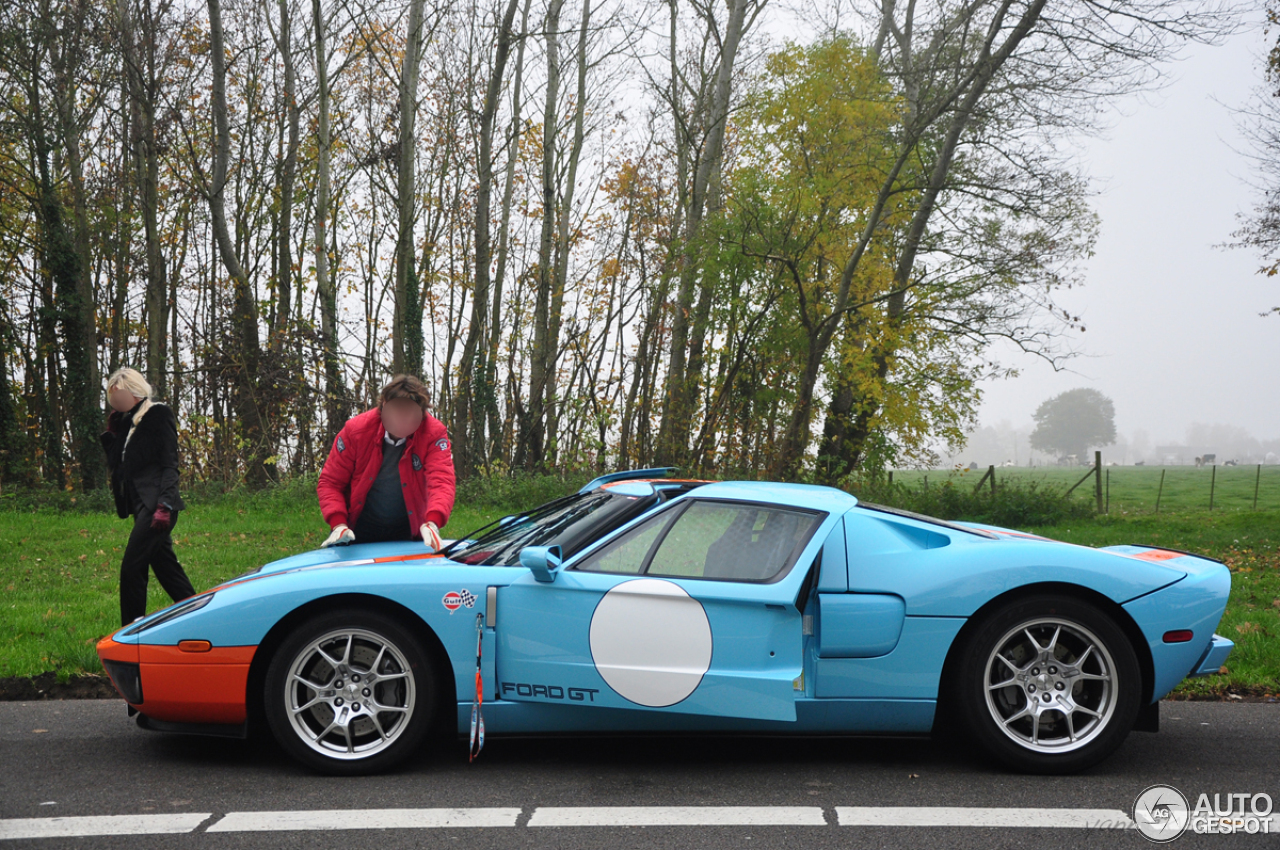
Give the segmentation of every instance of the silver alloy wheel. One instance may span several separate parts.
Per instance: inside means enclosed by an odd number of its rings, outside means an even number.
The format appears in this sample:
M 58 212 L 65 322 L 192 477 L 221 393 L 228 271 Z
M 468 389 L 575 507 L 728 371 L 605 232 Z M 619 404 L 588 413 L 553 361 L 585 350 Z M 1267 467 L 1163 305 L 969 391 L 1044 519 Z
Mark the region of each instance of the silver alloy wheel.
M 284 704 L 293 730 L 307 746 L 330 759 L 351 760 L 368 758 L 388 749 L 407 728 L 415 706 L 415 681 L 403 652 L 383 636 L 364 629 L 345 629 L 330 632 L 307 644 L 292 660 L 285 683 Z
M 1102 733 L 1115 711 L 1117 700 L 1116 666 L 1106 646 L 1089 629 L 1067 619 L 1041 616 L 1013 627 L 996 643 L 985 665 L 984 681 L 987 706 L 1000 731 L 1029 751 L 1050 754 L 1080 749 Z

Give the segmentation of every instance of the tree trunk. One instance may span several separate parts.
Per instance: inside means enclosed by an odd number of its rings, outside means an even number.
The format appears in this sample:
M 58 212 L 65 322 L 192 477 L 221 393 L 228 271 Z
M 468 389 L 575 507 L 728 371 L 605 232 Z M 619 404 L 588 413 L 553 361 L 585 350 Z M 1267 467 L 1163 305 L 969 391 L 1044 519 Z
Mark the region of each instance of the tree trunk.
M 499 220 L 498 246 L 491 304 L 491 313 L 483 397 L 486 404 L 489 434 L 488 458 L 505 457 L 508 435 L 508 429 L 502 418 L 497 404 L 497 367 L 501 338 L 501 314 L 507 262 L 509 255 L 511 214 L 522 124 L 521 120 L 523 69 L 531 0 L 525 0 L 521 15 L 521 33 L 513 75 L 511 102 L 511 124 L 507 141 L 507 159 L 501 210 Z M 508 419 L 513 405 L 508 404 Z
M 121 190 L 121 209 L 116 221 L 115 233 L 114 272 L 109 331 L 111 338 L 108 366 L 108 372 L 112 372 L 121 366 L 126 350 L 126 300 L 132 275 L 131 250 L 133 223 L 134 186 L 130 185 L 132 157 L 128 155 L 133 127 L 130 109 L 123 109 L 121 117 L 119 183 Z M 126 88 L 125 96 L 126 102 L 132 102 Z
M 690 383 L 689 363 L 691 328 L 709 305 L 709 293 L 701 294 L 697 318 L 694 313 L 694 291 L 701 273 L 701 227 L 705 213 L 708 190 L 713 174 L 721 165 L 736 54 L 744 29 L 746 8 L 750 0 L 729 0 L 729 15 L 721 45 L 713 94 L 706 115 L 707 136 L 694 175 L 685 234 L 685 249 L 676 306 L 673 317 L 663 414 L 658 439 L 658 462 L 662 464 L 681 464 L 687 461 L 689 437 L 696 400 L 696 386 Z M 696 364 L 701 368 L 701 356 Z
M 419 375 L 423 362 L 422 312 L 419 283 L 416 272 L 413 238 L 416 208 L 415 197 L 416 183 L 415 162 L 417 89 L 423 44 L 424 0 L 410 0 L 408 33 L 399 86 L 400 119 L 398 141 L 397 207 L 398 219 L 395 271 L 393 334 L 393 372 Z
M 560 67 L 558 51 L 559 21 L 563 0 L 550 0 L 544 30 L 547 43 L 547 86 L 543 117 L 543 142 L 541 179 L 542 197 L 542 219 L 539 246 L 534 317 L 534 342 L 530 357 L 530 391 L 522 423 L 516 463 L 531 471 L 543 467 L 545 444 L 545 399 L 549 377 L 548 370 L 554 357 L 550 335 L 551 296 L 554 283 L 553 248 L 557 207 L 556 198 L 555 169 L 557 158 L 556 136 Z
M 65 386 L 75 458 L 79 467 L 81 486 L 88 491 L 100 487 L 105 479 L 105 463 L 98 438 L 101 425 L 102 389 L 97 357 L 96 309 L 90 267 L 90 236 L 81 145 L 74 63 L 82 56 L 85 8 L 74 4 L 64 11 L 61 39 L 52 39 L 57 118 L 73 206 L 74 238 L 69 240 L 61 212 L 61 203 L 51 183 L 40 187 L 50 216 L 46 221 L 56 234 L 45 246 L 67 255 L 54 261 L 58 279 L 60 323 L 63 329 L 63 354 L 68 372 Z M 42 173 L 42 185 L 50 175 Z
M 569 231 L 579 163 L 584 140 L 587 59 L 586 52 L 591 10 L 591 0 L 583 0 L 582 13 L 578 42 L 576 99 L 574 117 L 574 132 L 569 155 L 563 194 L 560 200 L 557 225 L 555 274 L 548 319 L 547 348 L 545 412 L 547 437 L 545 454 L 548 462 L 554 466 L 558 456 L 559 405 L 557 385 L 558 356 L 568 272 L 568 260 L 572 241 Z
M 336 287 L 331 277 L 327 228 L 331 202 L 330 174 L 331 168 L 330 87 L 326 33 L 327 23 L 323 18 L 320 0 L 312 0 L 317 86 L 317 175 L 314 224 L 314 258 L 318 301 L 321 317 L 321 343 L 323 367 L 325 376 L 326 447 L 330 445 L 345 422 L 349 408 L 338 356 Z
M 298 152 L 300 141 L 300 110 L 296 89 L 296 74 L 292 38 L 289 0 L 278 0 L 280 31 L 276 42 L 284 70 L 283 90 L 287 120 L 287 137 L 279 184 L 279 210 L 276 256 L 275 282 L 277 299 L 274 327 L 270 328 L 272 348 L 278 352 L 283 350 L 289 337 L 289 329 L 293 312 L 292 301 L 293 288 L 292 217 Z
M 493 140 L 499 97 L 513 38 L 512 28 L 520 0 L 508 0 L 499 28 L 494 59 L 486 88 L 479 129 L 478 179 L 476 194 L 475 227 L 475 279 L 470 320 L 459 366 L 458 387 L 454 404 L 452 433 L 455 462 L 461 476 L 471 475 L 484 459 L 484 427 L 488 405 L 476 397 L 486 398 L 492 390 L 483 384 L 488 372 L 486 363 L 490 291 L 492 254 L 491 245 L 491 208 L 493 173 Z
M 162 393 L 167 383 L 168 286 L 159 230 L 159 157 L 156 134 L 156 115 L 159 92 L 156 63 L 158 30 L 149 1 L 143 11 L 142 20 L 134 21 L 130 6 L 131 0 L 116 0 L 117 18 L 121 41 L 132 136 L 133 157 L 138 181 L 143 220 L 147 275 L 145 295 L 147 335 L 146 371 L 148 380 Z
M 234 407 L 242 428 L 248 454 L 244 458 L 247 481 L 254 486 L 264 486 L 273 476 L 273 471 L 265 461 L 268 456 L 263 419 L 258 397 L 258 375 L 261 353 L 258 331 L 259 324 L 256 298 L 246 273 L 239 260 L 228 229 L 224 197 L 230 154 L 230 134 L 226 90 L 225 48 L 219 0 L 207 0 L 210 18 L 210 47 L 213 76 L 212 103 L 214 122 L 214 163 L 208 196 L 214 233 L 223 266 L 232 278 L 234 294 L 231 320 L 237 345 L 234 373 Z

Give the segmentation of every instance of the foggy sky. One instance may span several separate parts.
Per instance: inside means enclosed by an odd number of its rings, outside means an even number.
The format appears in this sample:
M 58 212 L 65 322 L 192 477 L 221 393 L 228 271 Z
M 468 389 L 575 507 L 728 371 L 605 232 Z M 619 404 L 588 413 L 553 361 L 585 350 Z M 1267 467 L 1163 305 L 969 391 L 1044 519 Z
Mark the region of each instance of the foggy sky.
M 1105 138 L 1086 142 L 1084 164 L 1102 193 L 1093 202 L 1102 224 L 1095 256 L 1087 263 L 1084 287 L 1058 294 L 1057 301 L 1084 320 L 1087 332 L 1073 334 L 1073 347 L 1083 352 L 1061 373 L 1032 357 L 1007 349 L 999 359 L 1022 370 L 1020 377 L 983 384 L 982 425 L 1006 421 L 1018 428 L 1031 426 L 1031 413 L 1048 397 L 1075 387 L 1094 387 L 1115 400 L 1117 430 L 1125 436 L 1143 428 L 1155 443 L 1181 443 L 1191 423 L 1232 423 L 1265 440 L 1280 436 L 1280 314 L 1261 319 L 1258 314 L 1280 304 L 1280 279 L 1256 275 L 1261 260 L 1249 250 L 1219 248 L 1239 226 L 1237 214 L 1248 211 L 1256 198 L 1246 144 L 1230 108 L 1244 105 L 1260 79 L 1266 39 L 1257 25 L 1216 47 L 1190 46 L 1183 60 L 1168 67 L 1171 79 L 1161 91 L 1123 101 Z

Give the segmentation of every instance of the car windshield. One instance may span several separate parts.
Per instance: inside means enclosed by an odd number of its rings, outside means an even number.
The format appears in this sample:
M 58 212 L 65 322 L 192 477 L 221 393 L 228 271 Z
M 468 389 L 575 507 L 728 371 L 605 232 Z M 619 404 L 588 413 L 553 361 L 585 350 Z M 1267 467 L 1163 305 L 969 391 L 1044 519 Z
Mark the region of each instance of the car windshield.
M 658 502 L 660 497 L 656 492 L 645 496 L 614 493 L 602 488 L 585 493 L 574 494 L 548 503 L 525 513 L 510 516 L 479 530 L 443 552 L 453 561 L 473 565 L 514 566 L 519 564 L 520 551 L 527 546 L 560 545 L 566 559 L 610 530 L 616 528 Z

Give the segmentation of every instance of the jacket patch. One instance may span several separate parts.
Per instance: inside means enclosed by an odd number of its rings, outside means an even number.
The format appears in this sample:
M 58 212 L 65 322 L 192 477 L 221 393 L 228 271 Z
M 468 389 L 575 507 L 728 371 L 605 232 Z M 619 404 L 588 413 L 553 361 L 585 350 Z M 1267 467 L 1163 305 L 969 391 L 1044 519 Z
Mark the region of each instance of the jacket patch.
M 415 471 L 420 471 L 424 468 L 421 460 L 415 452 L 412 456 L 412 466 Z
M 346 446 L 340 434 L 336 439 L 336 445 L 339 452 L 345 451 Z
M 444 452 L 448 452 L 450 448 L 449 440 L 442 438 L 436 442 L 435 446 L 436 445 L 440 451 Z

